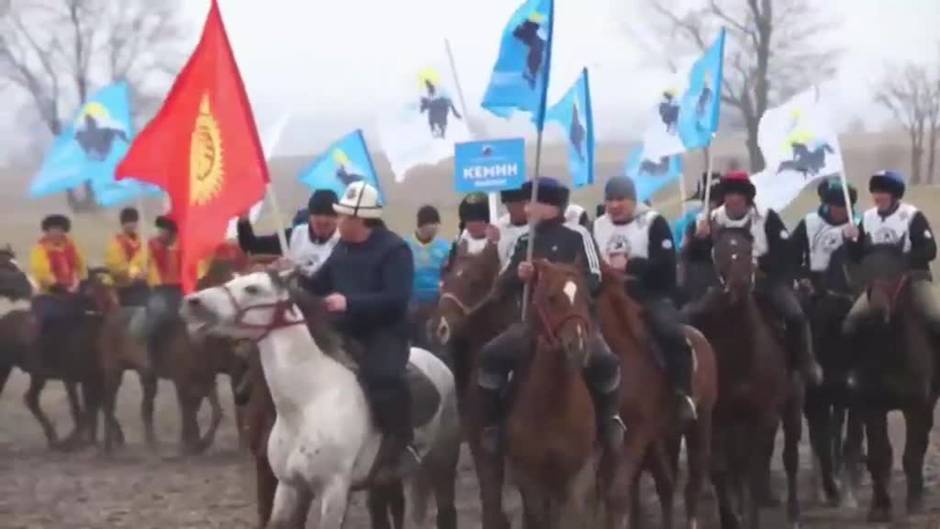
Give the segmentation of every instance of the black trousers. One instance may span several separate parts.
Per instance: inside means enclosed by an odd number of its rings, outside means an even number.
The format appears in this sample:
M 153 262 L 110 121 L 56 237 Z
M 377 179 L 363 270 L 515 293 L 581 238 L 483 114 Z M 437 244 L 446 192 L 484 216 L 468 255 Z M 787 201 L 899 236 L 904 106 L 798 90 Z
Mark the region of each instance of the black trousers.
M 411 396 L 406 377 L 406 372 L 410 351 L 407 328 L 386 328 L 374 330 L 366 336 L 359 338 L 366 350 L 360 361 L 359 377 L 372 410 L 376 425 L 385 435 L 393 435 L 410 443 L 413 436 L 411 421 Z
M 691 349 L 685 335 L 680 314 L 670 298 L 663 296 L 656 296 L 643 301 L 643 305 L 646 312 L 646 318 L 654 338 L 663 349 L 667 370 L 675 388 L 688 395 L 691 390 Z

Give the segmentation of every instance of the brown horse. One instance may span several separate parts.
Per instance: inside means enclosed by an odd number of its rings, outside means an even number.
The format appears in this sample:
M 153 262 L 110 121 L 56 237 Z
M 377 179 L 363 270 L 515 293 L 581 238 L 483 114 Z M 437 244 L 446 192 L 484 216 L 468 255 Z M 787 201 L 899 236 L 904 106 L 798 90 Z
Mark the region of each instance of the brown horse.
M 701 333 L 691 327 L 685 327 L 685 334 L 693 350 L 692 389 L 699 419 L 682 431 L 675 415 L 675 396 L 651 344 L 652 339 L 642 318 L 642 307 L 629 296 L 626 289 L 628 277 L 607 267 L 602 271 L 604 280 L 598 302 L 598 313 L 601 330 L 611 349 L 620 356 L 623 376 L 621 416 L 628 426 L 623 453 L 617 468 L 617 476 L 610 491 L 612 497 L 611 527 L 620 527 L 627 514 L 626 507 L 638 492 L 637 484 L 642 470 L 646 469 L 653 473 L 662 509 L 662 528 L 672 528 L 672 500 L 674 485 L 674 467 L 678 453 L 678 440 L 684 436 L 688 453 L 688 477 L 685 493 L 688 527 L 698 527 L 698 505 L 703 483 L 710 465 L 713 408 L 717 399 L 717 370 L 714 351 Z M 638 521 L 638 513 L 632 512 L 634 520 Z
M 115 441 L 123 443 L 123 435 L 116 421 L 114 410 L 123 372 L 130 369 L 138 373 L 142 389 L 141 413 L 146 441 L 153 448 L 157 443 L 153 425 L 154 405 L 159 378 L 172 381 L 175 387 L 181 415 L 181 446 L 187 453 L 201 453 L 211 446 L 223 415 L 216 384 L 216 375 L 229 374 L 234 387 L 245 369 L 243 360 L 237 359 L 233 353 L 234 344 L 218 337 L 191 338 L 181 321 L 172 324 L 158 351 L 150 351 L 145 341 L 131 334 L 128 325 L 134 311 L 142 308 L 121 308 L 110 277 L 105 271 L 91 275 L 91 283 L 101 299 L 106 299 L 106 310 L 99 343 L 99 360 L 104 380 L 105 452 L 110 452 Z M 197 288 L 203 288 L 222 283 L 231 273 L 231 269 L 243 267 L 247 259 L 244 254 L 217 255 L 210 264 L 208 272 L 198 281 Z M 203 399 L 208 400 L 211 411 L 209 429 L 201 436 L 197 416 Z
M 746 515 L 748 528 L 759 529 L 760 504 L 766 493 L 776 432 L 783 417 L 785 440 L 783 459 L 788 479 L 788 513 L 792 524 L 798 524 L 799 506 L 797 494 L 798 444 L 801 433 L 801 391 L 796 391 L 794 382 L 789 375 L 785 352 L 777 330 L 753 292 L 755 271 L 752 237 L 747 229 L 714 229 L 714 258 L 716 271 L 723 287 L 714 304 L 698 314 L 692 323 L 704 333 L 716 353 L 719 377 L 719 389 L 714 418 L 712 477 L 718 498 L 722 527 L 728 529 L 741 527 L 741 513 Z M 739 505 L 743 513 L 735 509 L 734 502 Z
M 866 296 L 875 317 L 861 325 L 853 340 L 856 355 L 855 376 L 857 380 L 858 411 L 863 418 L 868 445 L 868 467 L 872 478 L 873 494 L 869 517 L 872 522 L 887 522 L 893 517 L 889 491 L 893 454 L 887 430 L 887 412 L 901 409 L 906 422 L 906 443 L 903 456 L 903 466 L 907 480 L 907 508 L 909 513 L 922 512 L 924 489 L 923 466 L 937 398 L 937 391 L 935 346 L 923 317 L 915 308 L 911 284 L 913 272 L 908 269 L 906 257 L 899 250 L 886 248 L 872 253 L 862 262 L 861 271 L 866 287 Z M 851 461 L 858 461 L 859 453 L 848 454 Z
M 504 475 L 503 458 L 492 456 L 482 449 L 479 437 L 485 422 L 480 414 L 481 405 L 479 388 L 476 383 L 478 355 L 481 348 L 518 318 L 519 310 L 516 303 L 494 297 L 491 291 L 501 268 L 496 247 L 489 243 L 480 253 L 469 253 L 466 243 L 461 243 L 443 279 L 438 309 L 429 321 L 429 331 L 441 349 L 447 351 L 457 386 L 459 406 L 464 434 L 474 460 L 482 509 L 482 528 L 487 529 L 507 529 L 510 525 L 502 506 Z
M 590 295 L 579 268 L 536 260 L 535 279 L 528 317 L 532 331 L 534 350 L 524 352 L 527 359 L 515 374 L 514 393 L 506 419 L 507 460 L 522 497 L 526 527 L 550 528 L 559 527 L 571 516 L 582 515 L 594 482 L 593 454 L 596 437 L 596 423 L 592 397 L 581 372 L 588 359 L 590 337 L 594 331 L 590 310 Z
M 20 359 L 27 355 L 27 351 L 35 342 L 38 329 L 30 308 L 30 299 L 33 294 L 33 288 L 27 276 L 20 269 L 15 260 L 15 255 L 11 247 L 0 248 L 0 395 L 13 368 L 18 364 Z

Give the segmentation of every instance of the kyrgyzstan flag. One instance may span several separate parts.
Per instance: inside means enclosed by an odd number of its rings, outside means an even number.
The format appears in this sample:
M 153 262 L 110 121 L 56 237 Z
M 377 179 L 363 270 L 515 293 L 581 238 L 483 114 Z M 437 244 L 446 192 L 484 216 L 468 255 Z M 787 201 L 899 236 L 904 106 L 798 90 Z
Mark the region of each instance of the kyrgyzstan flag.
M 247 210 L 263 198 L 269 176 L 248 98 L 223 24 L 217 2 L 213 0 L 201 39 L 195 51 L 177 78 L 163 106 L 157 115 L 137 137 L 117 171 L 117 179 L 132 178 L 157 185 L 167 192 L 172 202 L 171 216 L 178 224 L 184 292 L 191 292 L 195 286 L 199 261 L 209 256 L 224 239 L 229 220 Z

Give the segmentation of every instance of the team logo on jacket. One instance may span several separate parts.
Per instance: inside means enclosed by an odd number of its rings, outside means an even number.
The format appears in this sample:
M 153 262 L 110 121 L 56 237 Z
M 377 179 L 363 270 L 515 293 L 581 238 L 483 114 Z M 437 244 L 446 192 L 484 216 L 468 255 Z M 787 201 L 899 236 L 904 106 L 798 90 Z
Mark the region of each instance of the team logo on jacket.
M 894 244 L 898 242 L 899 238 L 897 233 L 889 227 L 881 227 L 873 234 L 872 239 L 874 244 Z
M 611 237 L 606 246 L 606 251 L 607 255 L 614 255 L 619 254 L 628 255 L 630 254 L 631 246 L 629 240 L 622 235 L 615 235 Z

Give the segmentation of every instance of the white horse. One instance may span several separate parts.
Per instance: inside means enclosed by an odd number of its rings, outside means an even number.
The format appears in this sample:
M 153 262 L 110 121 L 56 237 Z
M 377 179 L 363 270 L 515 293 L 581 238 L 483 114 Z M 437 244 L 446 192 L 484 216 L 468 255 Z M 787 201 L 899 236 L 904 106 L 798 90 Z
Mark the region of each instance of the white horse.
M 268 458 L 278 482 L 269 528 L 299 527 L 306 516 L 308 528 L 316 517 L 310 514 L 313 499 L 320 499 L 319 527 L 332 529 L 341 527 L 345 518 L 351 489 L 370 486 L 369 478 L 381 440 L 381 434 L 374 426 L 366 399 L 355 373 L 337 359 L 343 354 L 331 330 L 326 329 L 323 322 L 307 321 L 292 297 L 287 281 L 273 273 L 260 272 L 235 278 L 223 286 L 200 291 L 185 298 L 182 314 L 192 331 L 256 341 L 265 378 L 270 388 L 277 414 L 268 445 Z M 437 495 L 439 525 L 441 521 L 441 487 L 453 489 L 453 470 L 439 469 L 441 460 L 455 467 L 460 437 L 453 375 L 444 363 L 425 350 L 412 347 L 409 363 L 432 382 L 440 399 L 431 419 L 415 431 L 415 447 L 423 462 L 417 474 L 402 477 L 410 485 L 408 503 L 414 523 L 422 526 L 426 512 L 428 487 L 433 484 Z M 450 472 L 451 482 L 448 486 L 440 478 L 441 471 Z

